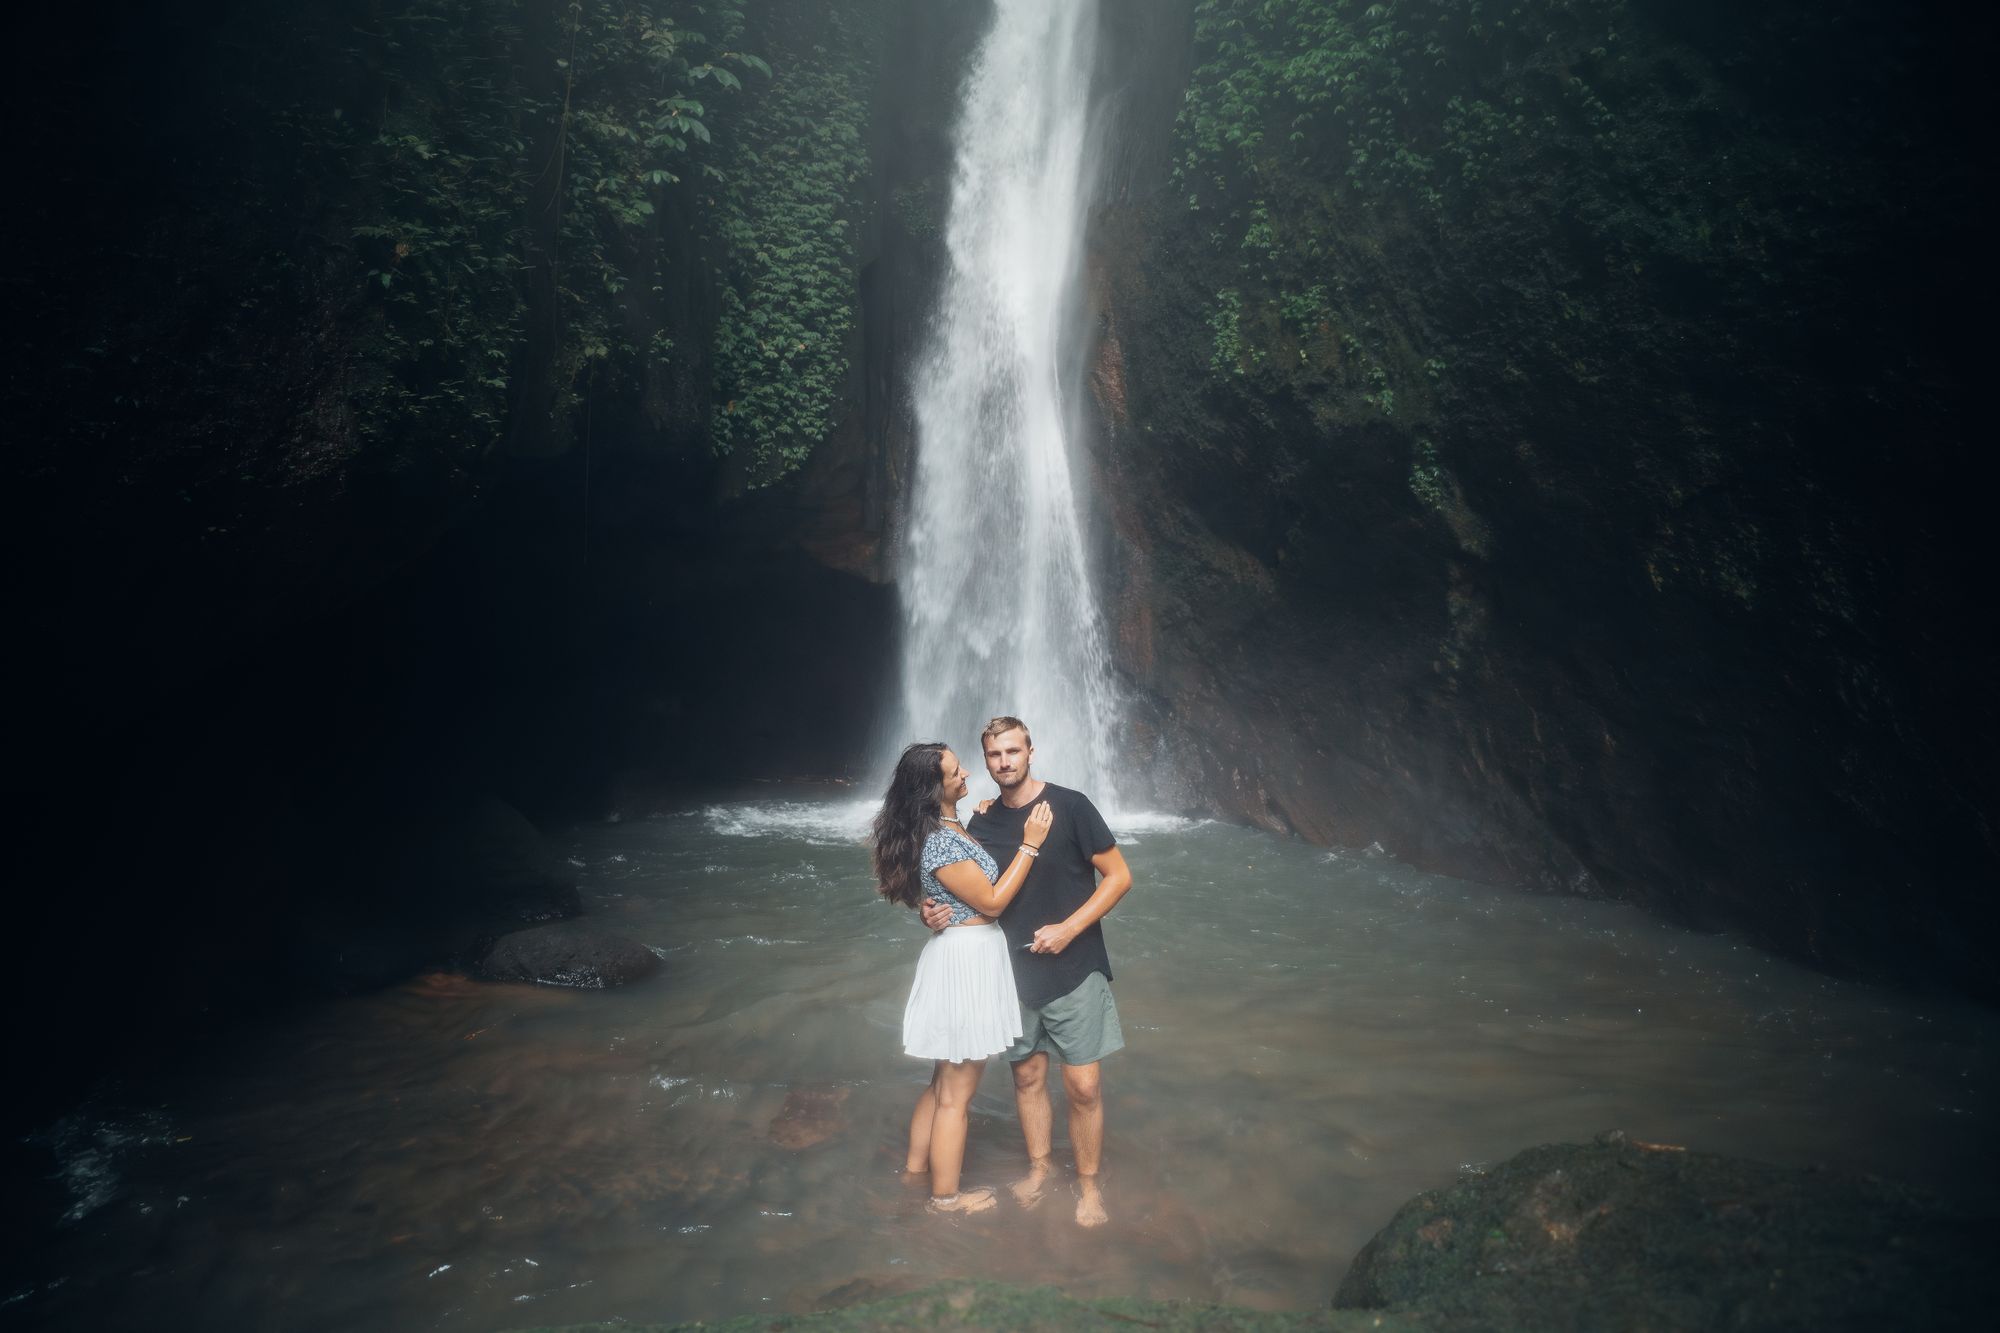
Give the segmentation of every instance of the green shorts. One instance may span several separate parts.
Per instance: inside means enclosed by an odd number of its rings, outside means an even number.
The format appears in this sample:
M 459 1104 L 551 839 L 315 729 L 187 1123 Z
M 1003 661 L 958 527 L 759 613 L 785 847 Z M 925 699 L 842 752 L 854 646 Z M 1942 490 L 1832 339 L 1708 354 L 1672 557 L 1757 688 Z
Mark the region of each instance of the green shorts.
M 1123 1048 L 1125 1042 L 1110 984 L 1100 972 L 1092 972 L 1072 991 L 1038 1008 L 1021 1005 L 1023 1034 L 1004 1057 L 1015 1064 L 1040 1051 L 1048 1052 L 1064 1065 L 1089 1065 Z

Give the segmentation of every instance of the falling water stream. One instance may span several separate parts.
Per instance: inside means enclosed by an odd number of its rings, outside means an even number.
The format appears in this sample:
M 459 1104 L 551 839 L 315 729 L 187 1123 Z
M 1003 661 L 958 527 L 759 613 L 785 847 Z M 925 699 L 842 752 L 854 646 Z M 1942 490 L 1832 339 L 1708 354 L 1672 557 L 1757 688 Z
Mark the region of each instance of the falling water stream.
M 901 740 L 933 737 L 968 746 L 987 718 L 1004 712 L 1032 723 L 1039 775 L 1089 790 L 1102 806 L 1115 807 L 1110 756 L 1114 711 L 1102 620 L 1092 585 L 1076 453 L 1077 280 L 1094 173 L 1091 106 L 1096 0 L 1002 0 L 964 86 L 947 233 L 949 264 L 929 344 L 917 370 L 914 392 L 917 450 L 899 583 L 905 611 Z

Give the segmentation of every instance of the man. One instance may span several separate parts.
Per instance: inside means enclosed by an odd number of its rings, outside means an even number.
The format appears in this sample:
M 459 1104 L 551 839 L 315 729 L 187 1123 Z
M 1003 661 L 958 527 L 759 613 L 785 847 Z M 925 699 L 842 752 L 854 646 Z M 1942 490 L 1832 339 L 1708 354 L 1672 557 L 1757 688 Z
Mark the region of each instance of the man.
M 1009 945 L 1022 1010 L 1023 1036 L 1006 1055 L 1012 1066 L 1018 1111 L 1030 1160 L 1029 1173 L 1011 1188 L 1024 1208 L 1039 1203 L 1052 1173 L 1052 1111 L 1046 1082 L 1051 1054 L 1060 1060 L 1080 1192 L 1076 1221 L 1088 1228 L 1108 1221 L 1099 1181 L 1104 1122 L 1099 1061 L 1125 1044 L 1109 984 L 1112 974 L 1099 922 L 1131 888 L 1132 875 L 1103 817 L 1082 793 L 1032 777 L 1033 748 L 1027 725 L 1015 717 L 993 718 L 981 735 L 985 763 L 1001 793 L 998 802 L 986 802 L 967 826 L 967 833 L 1004 864 L 1021 844 L 1025 821 L 1036 803 L 1049 801 L 1055 821 L 1028 878 L 1000 922 Z M 923 919 L 935 930 L 949 922 L 949 909 L 927 900 Z

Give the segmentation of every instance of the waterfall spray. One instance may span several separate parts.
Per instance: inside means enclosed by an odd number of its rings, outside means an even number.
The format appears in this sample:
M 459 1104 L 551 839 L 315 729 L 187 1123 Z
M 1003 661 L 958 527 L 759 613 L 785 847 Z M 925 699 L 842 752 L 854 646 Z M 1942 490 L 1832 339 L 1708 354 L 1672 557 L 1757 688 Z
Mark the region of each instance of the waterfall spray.
M 1104 629 L 1088 565 L 1081 467 L 1075 457 L 1079 272 L 1094 170 L 1089 121 L 1097 0 L 997 0 L 997 15 L 964 86 L 947 231 L 949 266 L 933 328 L 915 378 L 917 449 L 899 583 L 903 604 L 903 735 L 942 737 L 969 750 L 988 716 L 1012 712 L 1032 724 L 1039 776 L 1084 789 L 1107 809 L 1115 805 L 1112 747 L 1115 707 Z

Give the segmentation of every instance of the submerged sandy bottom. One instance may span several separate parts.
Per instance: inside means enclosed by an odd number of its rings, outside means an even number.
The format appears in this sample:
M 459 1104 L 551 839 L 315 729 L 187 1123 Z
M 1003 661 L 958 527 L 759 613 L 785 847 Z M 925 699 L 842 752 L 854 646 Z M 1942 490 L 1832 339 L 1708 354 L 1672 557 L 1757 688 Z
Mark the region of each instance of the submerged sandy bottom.
M 1829 980 L 1727 939 L 1689 935 L 1622 908 L 1504 893 L 1423 875 L 1376 856 L 1328 853 L 1241 829 L 1171 820 L 1123 821 L 1138 886 L 1107 926 L 1129 1049 L 1106 1064 L 1109 1227 L 1082 1233 L 1061 1190 L 1040 1207 L 940 1222 L 898 1173 L 908 1105 L 929 1071 L 898 1053 L 900 1010 L 922 936 L 912 917 L 873 901 L 857 804 L 771 801 L 570 830 L 577 871 L 594 920 L 653 945 L 666 962 L 655 980 L 608 994 L 479 984 L 445 974 L 291 1017 L 211 1050 L 169 1079 L 109 1096 L 52 1131 L 72 1196 L 33 1285 L 6 1294 L 0 1316 L 70 1326 L 473 1329 L 605 1319 L 672 1320 L 825 1308 L 961 1275 L 1057 1285 L 1077 1296 L 1131 1294 L 1295 1309 L 1325 1302 L 1354 1251 L 1413 1193 L 1532 1144 L 1623 1128 L 1637 1137 L 1788 1163 L 1832 1162 L 1961 1196 L 1981 1187 L 1994 1085 L 1991 1013 Z M 1002 1185 L 1021 1165 L 1009 1080 L 992 1067 L 976 1105 L 967 1181 Z

